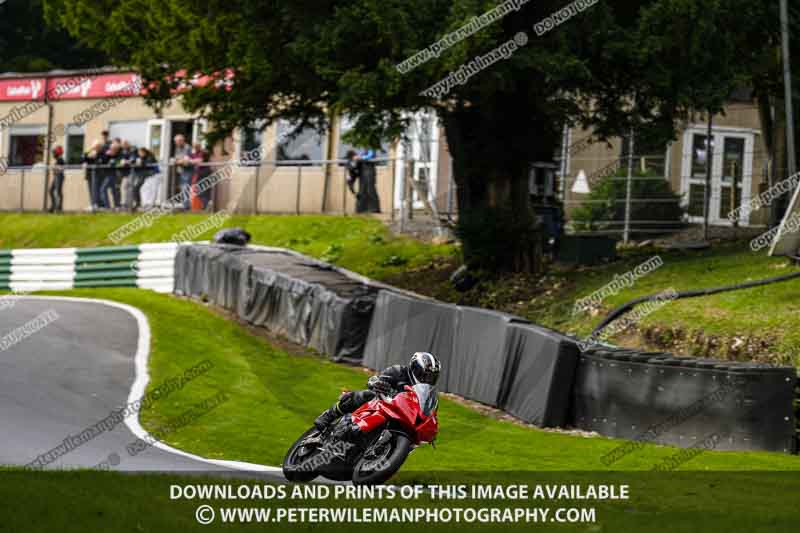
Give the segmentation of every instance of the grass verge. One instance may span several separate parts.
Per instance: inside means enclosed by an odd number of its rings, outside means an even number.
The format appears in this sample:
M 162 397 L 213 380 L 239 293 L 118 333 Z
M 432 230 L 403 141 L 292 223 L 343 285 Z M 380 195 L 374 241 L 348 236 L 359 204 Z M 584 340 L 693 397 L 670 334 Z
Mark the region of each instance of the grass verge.
M 364 387 L 368 374 L 361 369 L 335 364 L 315 355 L 291 355 L 247 331 L 243 326 L 225 319 L 199 303 L 135 289 L 81 289 L 64 294 L 109 299 L 129 304 L 142 310 L 148 317 L 153 335 L 149 365 L 152 385 L 160 383 L 205 359 L 215 364 L 213 369 L 178 393 L 156 403 L 141 415 L 144 428 L 156 428 L 192 405 L 221 392 L 228 393 L 230 400 L 204 416 L 196 423 L 170 434 L 167 440 L 171 445 L 207 457 L 279 465 L 288 446 L 311 424 L 315 416 L 334 401 L 342 389 L 356 390 Z M 624 442 L 606 438 L 589 438 L 527 427 L 489 417 L 454 401 L 442 400 L 440 411 L 441 434 L 437 448 L 424 447 L 414 452 L 404 467 L 405 474 L 416 478 L 432 471 L 491 472 L 499 471 L 608 470 L 600 460 L 603 456 Z M 800 470 L 800 457 L 773 453 L 706 452 L 693 458 L 680 468 L 691 470 Z M 615 470 L 647 470 L 678 452 L 675 448 L 647 445 L 612 465 Z
M 262 215 L 236 215 L 225 221 L 225 227 L 242 227 L 251 233 L 253 244 L 287 247 L 377 279 L 423 264 L 429 264 L 454 255 L 457 251 L 453 245 L 432 245 L 408 238 L 393 236 L 380 220 L 371 217 L 310 215 L 296 216 Z M 135 218 L 132 214 L 77 214 L 55 215 L 33 214 L 2 214 L 0 218 L 0 248 L 84 247 L 114 245 L 107 235 Z M 133 244 L 168 241 L 182 231 L 206 220 L 209 215 L 197 214 L 177 214 L 160 217 L 152 225 L 133 234 L 121 244 Z M 218 229 L 212 229 L 197 236 L 194 240 L 208 240 Z
M 542 279 L 520 275 L 504 276 L 481 284 L 467 293 L 455 293 L 446 281 L 450 268 L 432 264 L 390 276 L 388 281 L 445 301 L 498 309 L 525 317 L 536 323 L 558 330 L 585 336 L 614 308 L 637 297 L 657 293 L 670 288 L 681 291 L 723 286 L 774 277 L 798 271 L 787 259 L 750 252 L 745 242 L 720 245 L 703 252 L 669 252 L 654 250 L 637 250 L 625 253 L 620 260 L 610 264 L 587 268 L 554 268 Z M 630 330 L 612 339 L 624 345 L 639 347 L 653 343 L 654 347 L 681 353 L 733 359 L 753 359 L 800 366 L 800 278 L 790 281 L 709 296 L 673 301 L 649 315 L 638 324 L 638 334 L 631 336 Z M 655 255 L 662 257 L 663 266 L 636 281 L 633 285 L 605 298 L 592 312 L 573 313 L 575 301 L 586 297 Z

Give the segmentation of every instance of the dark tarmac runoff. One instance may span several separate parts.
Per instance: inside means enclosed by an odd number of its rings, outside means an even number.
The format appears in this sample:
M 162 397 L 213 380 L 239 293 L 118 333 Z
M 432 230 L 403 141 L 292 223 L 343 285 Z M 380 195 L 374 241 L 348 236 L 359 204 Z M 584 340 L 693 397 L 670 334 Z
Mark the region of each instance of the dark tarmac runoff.
M 128 404 L 137 376 L 136 364 L 142 321 L 121 306 L 110 306 L 99 301 L 20 297 L 13 299 L 13 306 L 0 309 L 0 453 L 0 465 L 33 465 L 47 469 L 98 468 L 122 472 L 207 473 L 214 475 L 245 475 L 284 480 L 278 468 L 223 461 L 209 462 L 200 457 L 183 455 L 178 450 L 149 447 L 132 456 L 126 447 L 145 434 L 135 432 L 128 424 L 139 427 L 134 414 L 84 443 L 73 439 Z M 60 446 L 67 453 L 47 454 Z

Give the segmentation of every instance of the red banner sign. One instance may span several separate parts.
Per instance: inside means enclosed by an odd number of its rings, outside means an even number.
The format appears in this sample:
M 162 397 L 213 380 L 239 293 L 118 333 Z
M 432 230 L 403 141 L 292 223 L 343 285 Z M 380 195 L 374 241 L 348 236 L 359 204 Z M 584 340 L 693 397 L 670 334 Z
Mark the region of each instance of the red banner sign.
M 55 100 L 140 96 L 142 92 L 141 79 L 138 74 L 132 73 L 114 74 L 92 75 L 88 74 L 54 78 L 48 79 L 48 94 L 50 99 Z
M 0 80 L 0 101 L 43 101 L 46 93 L 50 100 L 99 99 L 114 97 L 130 97 L 141 96 L 144 92 L 141 79 L 137 73 L 127 73 L 95 74 L 89 73 L 49 78 L 36 78 L 5 80 Z M 230 90 L 233 79 L 233 72 L 229 69 L 217 76 L 198 75 L 187 77 L 184 70 L 175 75 L 181 80 L 175 92 L 182 92 L 197 86 L 202 87 L 213 83 L 215 87 Z
M 44 99 L 46 87 L 46 78 L 36 78 L 34 79 L 26 79 L 0 80 L 0 101 L 41 101 Z

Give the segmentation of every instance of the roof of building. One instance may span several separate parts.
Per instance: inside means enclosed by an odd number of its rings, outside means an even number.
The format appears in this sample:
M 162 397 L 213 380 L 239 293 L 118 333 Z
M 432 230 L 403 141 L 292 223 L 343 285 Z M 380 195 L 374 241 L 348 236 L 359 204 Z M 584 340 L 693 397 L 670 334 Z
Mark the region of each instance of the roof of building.
M 132 72 L 133 69 L 110 66 L 104 66 L 102 67 L 97 67 L 73 70 L 57 69 L 44 72 L 10 72 L 0 73 L 0 79 L 7 79 L 60 77 L 74 75 L 106 74 L 113 73 L 119 73 Z

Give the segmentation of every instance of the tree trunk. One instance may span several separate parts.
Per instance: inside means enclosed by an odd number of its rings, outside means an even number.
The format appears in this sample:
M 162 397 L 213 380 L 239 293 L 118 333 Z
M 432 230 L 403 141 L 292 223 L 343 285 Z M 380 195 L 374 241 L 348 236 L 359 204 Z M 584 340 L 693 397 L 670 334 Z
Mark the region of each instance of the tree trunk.
M 449 112 L 444 118 L 445 130 L 453 163 L 454 179 L 457 185 L 458 217 L 458 233 L 461 240 L 465 263 L 472 268 L 482 268 L 493 272 L 504 271 L 539 273 L 543 271 L 543 236 L 533 214 L 528 187 L 528 170 L 538 151 L 530 150 L 517 154 L 509 147 L 504 147 L 491 138 L 491 129 L 476 112 Z M 553 147 L 548 151 L 552 159 Z

